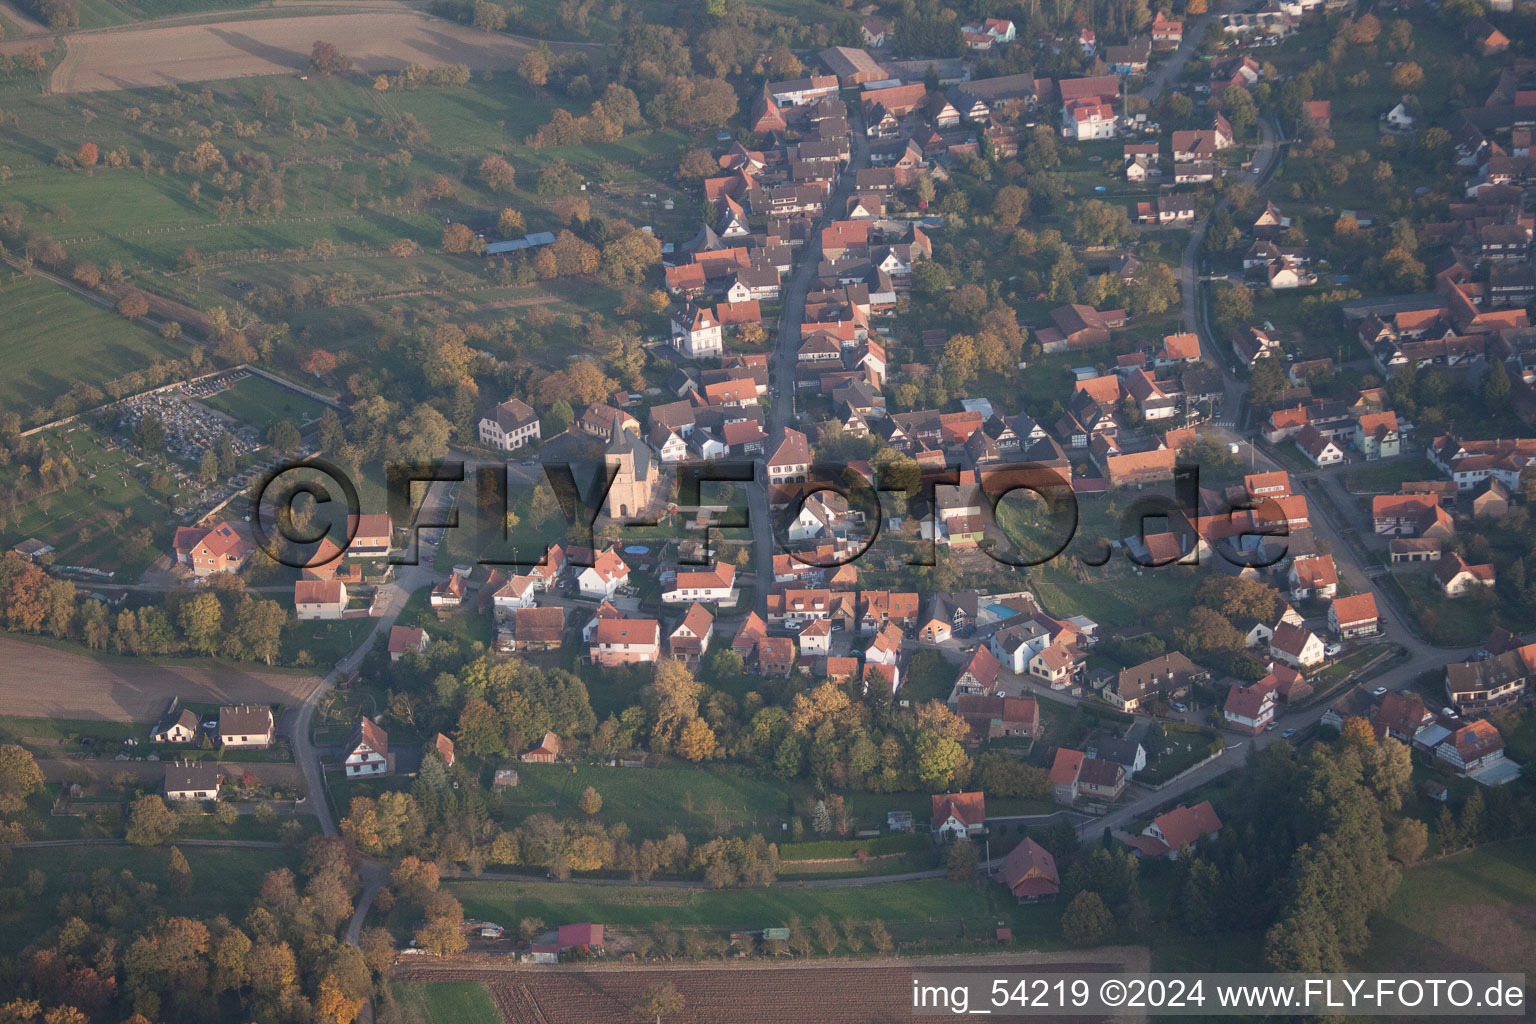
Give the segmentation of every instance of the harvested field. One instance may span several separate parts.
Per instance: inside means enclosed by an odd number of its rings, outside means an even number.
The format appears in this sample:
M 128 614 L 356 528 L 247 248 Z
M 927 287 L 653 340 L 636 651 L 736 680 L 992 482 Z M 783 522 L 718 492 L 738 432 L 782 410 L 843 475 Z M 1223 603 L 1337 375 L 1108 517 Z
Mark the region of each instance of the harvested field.
M 640 964 L 568 965 L 545 967 L 447 966 L 402 968 L 395 977 L 405 982 L 482 981 L 487 985 L 507 1024 L 582 1024 L 633 1019 L 630 1011 L 651 984 L 670 981 L 686 999 L 685 1019 L 698 1024 L 781 1024 L 785 1021 L 815 1021 L 819 1024 L 882 1024 L 911 1021 L 911 977 L 920 970 L 993 975 L 999 973 L 1148 971 L 1151 964 L 1146 949 L 1118 947 L 1066 954 L 1003 953 L 978 956 L 812 962 L 707 963 L 689 966 Z
M 53 71 L 49 87 L 56 93 L 114 90 L 307 71 L 311 47 L 316 40 L 331 40 L 364 73 L 398 70 L 412 62 L 430 65 L 461 62 L 474 70 L 504 70 L 515 66 L 530 44 L 512 36 L 482 32 L 456 23 L 411 13 L 369 12 L 160 26 L 66 36 L 67 55 Z
M 321 681 L 317 677 L 260 672 L 253 668 L 220 662 L 168 663 L 105 662 L 8 637 L 0 637 L 0 662 L 5 668 L 0 686 L 0 714 L 28 718 L 52 718 L 152 723 L 163 713 L 171 696 L 197 703 L 266 703 L 293 706 L 302 703 Z

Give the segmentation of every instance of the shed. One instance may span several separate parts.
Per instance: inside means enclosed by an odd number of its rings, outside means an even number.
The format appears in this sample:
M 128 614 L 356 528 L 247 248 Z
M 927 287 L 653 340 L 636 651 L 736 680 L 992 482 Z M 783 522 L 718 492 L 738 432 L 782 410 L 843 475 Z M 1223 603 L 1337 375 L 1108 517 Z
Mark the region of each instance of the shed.
M 500 768 L 496 770 L 493 782 L 493 791 L 518 786 L 519 780 L 517 769 L 509 768 Z

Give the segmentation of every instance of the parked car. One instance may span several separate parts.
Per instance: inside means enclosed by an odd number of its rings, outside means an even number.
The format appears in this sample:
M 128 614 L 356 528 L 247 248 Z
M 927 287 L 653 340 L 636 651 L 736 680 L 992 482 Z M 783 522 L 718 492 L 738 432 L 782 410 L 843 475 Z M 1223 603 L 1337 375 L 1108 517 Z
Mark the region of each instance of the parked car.
M 1294 735 L 1296 731 L 1294 728 L 1286 728 L 1282 734 L 1282 738 L 1289 739 Z
M 1332 643 L 1325 646 L 1325 655 L 1329 657 L 1336 657 L 1343 653 L 1343 645 L 1339 643 Z
M 1383 686 L 1378 686 L 1372 691 L 1372 695 L 1376 697 L 1382 697 L 1388 693 L 1387 687 Z

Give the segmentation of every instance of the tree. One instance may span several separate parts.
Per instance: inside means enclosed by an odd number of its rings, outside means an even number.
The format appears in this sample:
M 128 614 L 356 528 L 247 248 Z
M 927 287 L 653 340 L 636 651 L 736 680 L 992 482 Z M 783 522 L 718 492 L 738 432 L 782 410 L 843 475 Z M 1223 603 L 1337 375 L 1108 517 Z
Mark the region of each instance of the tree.
M 1501 411 L 1509 405 L 1512 384 L 1504 362 L 1500 359 L 1495 359 L 1483 375 L 1482 388 L 1484 401 L 1488 408 L 1495 411 Z
M 1110 934 L 1114 924 L 1113 917 L 1098 893 L 1091 890 L 1084 890 L 1074 897 L 1061 918 L 1063 936 L 1070 944 L 1079 947 L 1098 946 Z
M 149 311 L 149 303 L 144 293 L 136 289 L 130 289 L 119 298 L 116 304 L 116 311 L 124 317 L 131 320 L 145 316 Z
M 483 158 L 478 167 L 478 176 L 494 192 L 511 192 L 515 187 L 516 176 L 514 167 L 503 157 L 497 154 L 489 154 Z M 478 6 L 495 6 L 480 3 Z
M 466 225 L 459 222 L 446 226 L 442 235 L 441 246 L 444 251 L 450 253 L 478 253 L 484 250 L 484 242 Z
M 11 814 L 21 810 L 29 796 L 43 789 L 44 778 L 32 754 L 23 746 L 12 744 L 0 745 L 0 813 Z
M 999 189 L 993 199 L 993 215 L 995 224 L 1000 228 L 1009 229 L 1016 227 L 1029 208 L 1030 197 L 1027 189 L 1014 185 L 1006 185 Z
M 168 875 L 173 891 L 178 895 L 184 896 L 190 893 L 193 887 L 193 877 L 191 869 L 185 857 L 177 847 L 173 846 L 170 851 L 168 867 Z
M 1394 68 L 1391 77 L 1391 82 L 1394 88 L 1406 92 L 1415 92 L 1423 85 L 1424 73 L 1419 64 L 1410 61 L 1397 64 Z
M 478 0 L 474 3 L 472 21 L 476 28 L 488 32 L 500 31 L 506 28 L 508 21 L 508 11 L 498 4 Z
M 129 824 L 125 836 L 130 843 L 139 846 L 154 846 L 163 844 L 177 831 L 178 818 L 158 794 L 144 794 L 137 799 L 132 807 Z
M 1407 817 L 1400 822 L 1394 831 L 1391 842 L 1391 854 L 1393 858 L 1406 866 L 1416 863 L 1426 851 L 1428 843 L 1428 829 L 1423 821 Z
M 721 166 L 707 149 L 695 148 L 685 153 L 678 166 L 678 177 L 683 180 L 697 180 L 714 176 L 720 174 Z
M 582 812 L 590 816 L 596 815 L 601 810 L 603 803 L 602 797 L 594 787 L 587 786 L 579 799 L 579 806 Z
M 1360 716 L 1350 716 L 1345 718 L 1341 726 L 1341 739 L 1345 744 L 1357 747 L 1370 747 L 1375 745 L 1376 741 L 1374 729 L 1368 720 Z
M 673 1016 L 682 1013 L 686 1006 L 686 999 L 671 982 L 659 982 L 649 985 L 632 1009 L 637 1015 L 654 1020 L 655 1024 L 662 1024 L 663 1018 Z
M 529 50 L 520 61 L 517 68 L 518 75 L 530 86 L 541 87 L 547 83 L 550 68 L 548 58 L 538 49 Z
M 1080 241 L 1091 246 L 1113 244 L 1130 233 L 1131 227 L 1126 208 L 1118 204 L 1112 205 L 1099 200 L 1087 200 L 1079 210 L 1076 225 L 1076 230 Z
M 1245 287 L 1238 285 L 1226 285 L 1217 290 L 1213 304 L 1217 323 L 1225 330 L 1229 331 L 1253 317 L 1253 304 L 1252 293 Z
M 97 145 L 91 142 L 85 142 L 78 147 L 74 159 L 83 168 L 89 170 L 95 167 L 99 155 Z
M 688 760 L 696 763 L 716 756 L 718 749 L 718 742 L 712 727 L 703 718 L 692 718 L 681 728 L 676 745 L 676 753 Z
M 313 70 L 324 75 L 338 74 L 349 70 L 352 65 L 351 60 L 340 53 L 334 44 L 324 41 L 316 41 L 313 43 L 310 63 Z
M 512 239 L 520 237 L 526 233 L 526 224 L 522 213 L 514 209 L 506 208 L 501 211 L 498 217 L 498 234 L 504 239 Z
M 282 419 L 273 424 L 268 433 L 268 440 L 272 447 L 282 454 L 288 454 L 296 450 L 302 441 L 302 435 L 297 426 L 289 419 Z

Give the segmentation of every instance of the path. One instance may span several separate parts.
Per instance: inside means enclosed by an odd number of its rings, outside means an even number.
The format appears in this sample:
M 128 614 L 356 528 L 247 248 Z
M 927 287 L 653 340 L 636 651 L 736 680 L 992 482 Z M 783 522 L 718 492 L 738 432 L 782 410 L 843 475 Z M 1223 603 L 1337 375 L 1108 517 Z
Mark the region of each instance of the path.
M 850 110 L 850 162 L 837 179 L 837 183 L 791 271 L 783 291 L 782 309 L 770 365 L 770 401 L 765 432 L 773 438 L 778 427 L 793 427 L 796 422 L 796 362 L 807 294 L 815 280 L 820 256 L 820 231 L 842 215 L 847 200 L 853 193 L 858 169 L 869 168 L 869 145 L 858 106 Z M 757 600 L 759 614 L 766 614 L 767 589 L 773 580 L 773 558 L 778 546 L 774 539 L 764 459 L 753 462 L 761 477 L 750 495 L 750 513 L 756 554 Z

